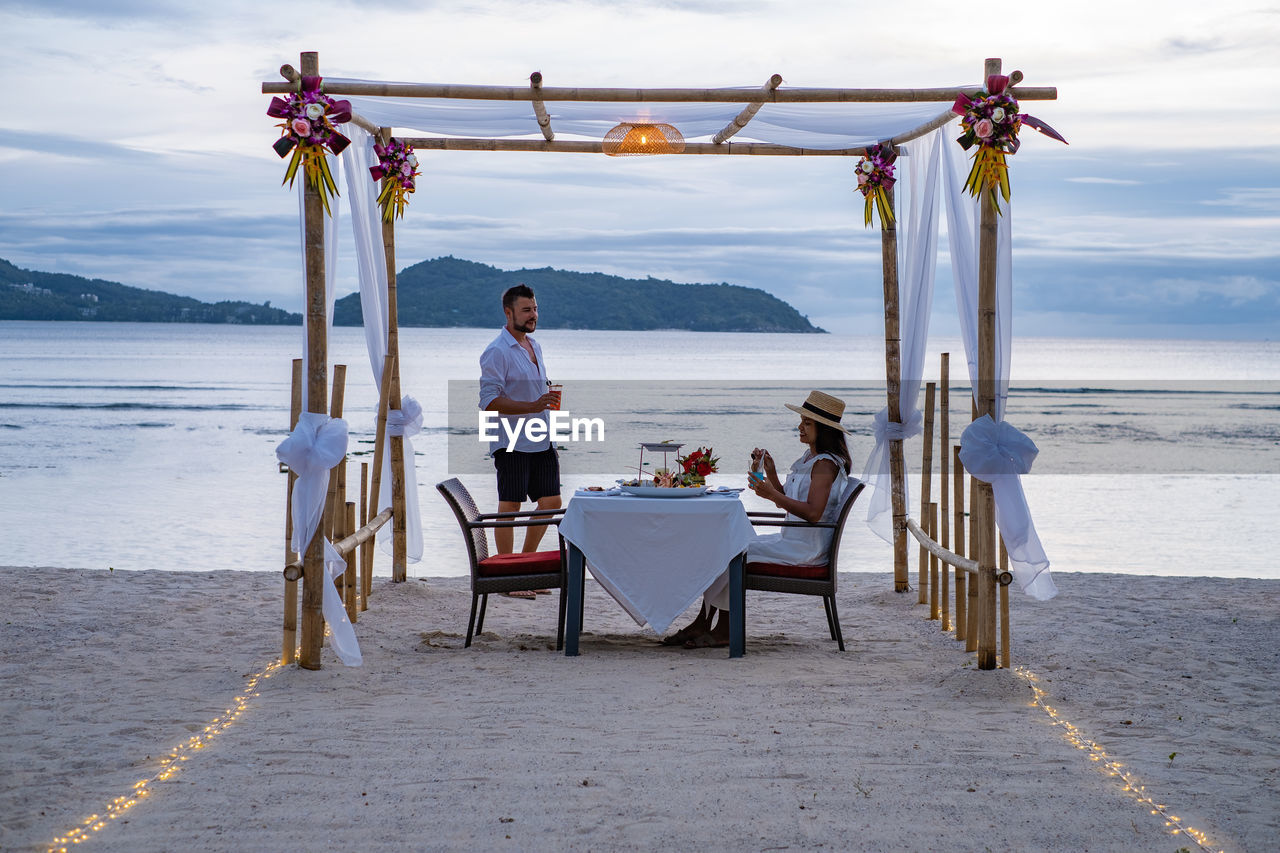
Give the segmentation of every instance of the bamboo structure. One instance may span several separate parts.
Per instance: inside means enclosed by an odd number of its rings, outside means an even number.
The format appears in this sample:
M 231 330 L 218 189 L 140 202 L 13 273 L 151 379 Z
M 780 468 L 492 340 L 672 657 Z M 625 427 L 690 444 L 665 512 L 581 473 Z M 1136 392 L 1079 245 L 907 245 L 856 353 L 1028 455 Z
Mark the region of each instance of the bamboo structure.
M 327 378 L 327 337 L 324 233 L 324 208 L 318 189 L 303 180 L 304 252 L 306 294 L 307 362 L 307 407 L 309 412 L 322 414 L 325 410 Z M 320 525 L 305 550 L 302 597 L 301 644 L 299 664 L 302 668 L 315 670 L 321 668 L 320 651 L 323 637 L 322 586 L 324 581 L 323 548 L 324 527 Z M 301 55 L 301 72 L 307 76 L 319 76 L 318 53 L 306 52 Z
M 752 103 L 747 106 L 727 125 L 713 137 L 713 144 L 720 145 L 736 134 L 749 123 L 766 101 L 760 100 Z M 766 100 L 775 92 L 782 82 L 782 77 L 778 74 L 774 74 L 761 90 L 763 95 Z
M 936 384 L 930 381 L 926 386 L 924 423 L 923 430 L 923 453 L 921 477 L 921 494 L 920 517 L 922 521 L 929 519 L 929 507 L 931 502 L 933 429 L 934 425 L 934 405 L 936 390 Z M 927 569 L 929 562 L 929 554 L 922 546 L 919 552 L 918 587 L 919 585 L 918 603 L 926 603 L 927 577 Z M 936 540 L 937 530 L 931 528 L 929 532 Z
M 367 610 L 371 584 L 372 554 L 372 543 L 366 542 L 361 544 L 359 565 L 360 571 L 360 576 L 359 580 L 360 592 L 359 598 L 361 611 Z M 371 510 L 369 498 L 369 463 L 361 462 L 360 517 L 360 528 L 369 524 L 371 517 Z
M 939 608 L 943 604 L 940 600 L 939 567 L 940 558 L 937 554 L 929 553 L 929 560 L 930 620 L 940 620 Z M 928 509 L 929 535 L 937 541 L 939 524 L 938 515 L 938 502 L 931 502 Z
M 386 267 L 388 328 L 387 333 L 387 356 L 391 362 L 391 378 L 386 401 L 388 409 L 400 410 L 402 404 L 399 369 L 397 280 L 396 276 L 394 220 L 383 219 L 382 232 Z M 392 506 L 394 510 L 392 534 L 393 538 L 392 582 L 404 582 L 407 578 L 407 520 L 404 508 L 406 504 L 404 458 L 404 438 L 398 435 L 391 437 L 389 442 Z M 384 128 L 379 134 L 384 143 L 390 140 L 390 128 Z M 391 178 L 384 178 L 384 187 Z
M 885 328 L 887 420 L 891 423 L 900 423 L 901 352 L 896 217 L 888 221 L 882 220 L 881 234 Z M 908 516 L 906 505 L 905 470 L 902 439 L 894 439 L 889 442 L 890 466 L 892 494 L 894 569 L 894 592 L 909 592 L 908 561 L 905 523 Z M 890 210 L 896 205 L 892 187 L 885 190 Z
M 952 448 L 953 467 L 954 523 L 954 552 L 961 556 L 965 555 L 964 486 L 964 469 L 959 457 L 960 449 L 958 445 Z M 955 639 L 962 642 L 965 638 L 967 629 L 967 591 L 965 575 L 958 566 L 955 572 Z
M 298 614 L 298 590 L 296 580 L 285 580 L 284 609 L 282 635 L 282 664 L 290 664 L 296 659 Z M 290 420 L 290 433 L 296 427 L 301 413 L 302 401 L 303 359 L 299 358 L 292 361 Z M 298 554 L 292 548 L 293 529 L 291 508 L 293 492 L 297 476 L 291 469 L 287 476 L 285 520 L 285 564 L 298 560 Z
M 938 540 L 944 548 L 951 548 L 950 531 L 950 485 L 949 481 L 950 465 L 949 408 L 949 353 L 942 353 L 940 359 L 939 394 L 939 439 L 940 487 L 939 491 L 940 507 L 940 528 Z M 950 573 L 945 563 L 942 567 L 941 586 L 941 596 L 943 601 L 942 616 L 942 630 L 947 631 L 951 629 L 949 598 L 950 594 L 949 585 Z
M 536 71 L 531 74 L 530 81 L 531 87 L 534 93 L 532 104 L 536 119 L 545 140 L 551 142 L 555 140 L 555 135 L 550 125 L 550 119 L 541 96 L 542 73 Z

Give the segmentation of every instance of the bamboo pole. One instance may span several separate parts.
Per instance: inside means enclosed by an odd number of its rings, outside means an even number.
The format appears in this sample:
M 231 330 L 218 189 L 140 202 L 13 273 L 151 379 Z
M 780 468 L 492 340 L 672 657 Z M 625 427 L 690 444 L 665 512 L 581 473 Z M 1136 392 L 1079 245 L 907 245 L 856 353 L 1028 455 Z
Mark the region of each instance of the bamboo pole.
M 738 88 L 618 88 L 596 87 L 540 87 L 536 93 L 528 86 L 403 83 L 372 81 L 339 80 L 325 79 L 325 94 L 332 96 L 352 96 L 516 101 L 636 102 L 753 103 L 905 103 L 934 101 L 950 105 L 958 94 L 976 95 L 984 85 L 919 88 L 896 89 L 874 88 L 859 89 L 803 87 L 766 91 Z M 1057 87 L 1020 87 L 1007 90 L 1018 100 L 1056 100 Z M 261 84 L 261 94 L 288 94 L 296 91 L 296 83 L 269 81 Z
M 348 617 L 353 624 L 357 622 L 359 608 L 357 598 L 357 556 L 358 548 L 354 548 L 345 555 L 346 566 L 344 577 L 344 601 Z M 345 502 L 345 514 L 344 537 L 356 532 L 356 506 L 354 502 Z
M 536 119 L 545 140 L 549 142 L 554 141 L 555 136 L 550 124 L 550 118 L 546 110 L 541 94 L 542 75 L 540 71 L 536 71 L 531 74 L 530 83 L 534 94 L 532 105 Z
M 327 339 L 324 232 L 324 209 L 318 190 L 303 180 L 304 247 L 306 290 L 307 366 L 307 408 L 311 413 L 325 412 L 327 377 Z M 324 525 L 319 525 L 305 551 L 301 615 L 301 649 L 298 664 L 303 668 L 316 670 L 321 667 L 320 654 L 324 628 L 322 605 L 324 575 L 323 556 Z M 319 76 L 318 53 L 303 52 L 300 65 L 305 76 Z
M 296 660 L 298 616 L 298 589 L 296 581 L 285 580 L 282 634 L 282 664 L 290 664 Z M 292 359 L 291 383 L 290 432 L 296 428 L 302 409 L 303 358 Z M 291 468 L 287 476 L 285 527 L 285 564 L 295 562 L 300 557 L 292 547 L 292 496 L 297 476 Z
M 330 472 L 322 529 L 331 541 L 341 538 L 336 531 L 341 525 L 341 506 L 343 502 L 341 495 L 341 488 L 344 478 L 342 473 L 346 466 L 345 456 Z M 330 417 L 335 419 L 343 417 L 344 406 L 346 365 L 336 364 L 333 371 L 333 381 Z
M 764 101 L 757 101 L 746 106 L 741 112 L 713 137 L 713 144 L 720 145 L 736 134 L 749 123 L 763 105 Z M 782 84 L 782 76 L 775 73 L 761 90 L 766 99 Z
M 345 556 L 349 551 L 370 541 L 376 534 L 392 518 L 392 510 L 388 508 L 378 515 L 372 518 L 367 525 L 355 532 L 332 544 L 339 554 Z M 301 577 L 303 568 L 301 561 L 296 561 L 285 567 L 284 574 L 286 578 L 297 579 Z
M 940 608 L 939 557 L 931 552 L 929 556 L 930 606 L 930 620 L 936 620 L 940 618 Z M 937 502 L 930 502 L 929 507 L 929 513 L 930 533 L 936 541 L 939 523 L 938 515 L 939 507 Z
M 978 630 L 978 619 L 980 615 L 977 577 L 973 577 L 968 585 L 968 607 L 967 614 L 968 622 L 966 636 L 966 652 L 977 652 Z M 978 480 L 970 475 L 968 492 L 969 512 L 968 556 L 976 560 L 980 557 L 978 545 L 978 531 L 981 522 L 977 505 L 977 492 Z M 971 419 L 977 419 L 977 400 L 971 397 Z
M 544 139 L 499 139 L 468 137 L 421 137 L 401 137 L 416 150 L 431 150 L 602 154 L 604 149 L 601 140 L 556 140 L 548 142 Z M 826 149 L 800 147 L 758 142 L 735 142 L 729 141 L 718 145 L 707 142 L 687 142 L 679 155 L 729 155 L 835 157 L 864 156 L 867 150 L 866 146 Z
M 939 400 L 940 526 L 939 542 L 945 548 L 951 548 L 950 533 L 950 490 L 949 385 L 949 353 L 942 353 L 940 361 Z M 946 631 L 951 629 L 950 612 L 950 570 L 945 566 L 942 571 L 941 583 L 942 613 L 942 629 Z
M 900 392 L 901 352 L 897 255 L 896 219 L 887 223 L 882 220 L 881 233 L 885 330 L 887 418 L 889 422 L 900 423 L 901 415 L 899 401 Z M 892 495 L 894 566 L 894 592 L 909 592 L 909 574 L 905 523 L 908 517 L 905 493 L 905 476 L 902 440 L 893 440 L 889 443 Z M 896 205 L 892 187 L 885 190 L 890 210 Z
M 393 527 L 392 582 L 404 582 L 407 578 L 407 560 L 406 555 L 407 521 L 406 517 L 404 440 L 402 436 L 391 436 L 389 443 Z M 388 409 L 400 410 L 401 405 L 400 366 L 398 339 L 398 311 L 394 221 L 383 220 L 382 233 L 387 275 L 387 303 L 388 309 L 387 354 L 391 359 L 391 379 L 387 401 Z M 389 138 L 389 128 L 382 131 Z
M 997 213 L 984 194 L 980 204 L 978 341 L 978 415 L 995 417 L 997 366 L 995 360 L 996 311 L 996 282 L 998 247 Z M 978 560 L 981 566 L 978 578 L 980 607 L 978 650 L 978 667 L 984 671 L 997 667 L 996 638 L 996 541 L 993 497 L 991 484 L 979 481 L 975 508 L 978 519 L 979 541 Z M 984 66 L 983 81 L 1000 72 L 1002 62 L 998 59 L 988 59 Z
M 935 383 L 929 382 L 926 386 L 924 422 L 922 444 L 921 491 L 920 516 L 922 525 L 928 518 L 928 510 L 931 499 L 933 452 L 934 405 L 936 389 Z M 918 583 L 918 603 L 926 603 L 928 554 L 923 546 L 919 552 Z M 937 529 L 930 529 L 930 535 L 936 540 Z
M 954 532 L 953 550 L 958 554 L 965 555 L 964 486 L 964 469 L 959 457 L 960 449 L 958 445 L 952 448 L 953 468 L 953 504 Z M 955 608 L 956 612 L 955 637 L 957 641 L 965 640 L 967 629 L 967 602 L 966 576 L 958 569 L 955 574 Z
M 908 519 L 906 526 L 908 532 L 912 534 L 930 553 L 938 557 L 941 562 L 955 567 L 965 574 L 976 574 L 978 567 L 976 562 L 941 547 L 932 537 L 926 527 L 922 527 L 913 519 Z
M 1002 581 L 999 585 L 1000 633 L 1000 656 L 1002 668 L 1009 669 L 1011 664 L 1010 646 L 1011 642 L 1011 637 L 1009 603 L 1009 588 L 1007 583 Z M 1000 568 L 1002 576 L 1008 571 L 1008 553 L 1002 540 L 999 547 Z
M 380 511 L 382 472 L 384 465 L 386 438 L 386 423 L 395 359 L 390 355 L 385 355 L 384 360 L 380 391 L 378 412 L 375 430 L 375 447 L 370 489 L 372 506 L 372 511 Z M 370 569 L 372 573 L 373 564 L 371 559 Z
M 366 542 L 361 545 L 360 552 L 360 610 L 367 610 L 371 583 L 371 572 L 372 542 Z M 371 512 L 369 498 L 369 462 L 361 462 L 360 516 L 361 529 L 370 522 Z

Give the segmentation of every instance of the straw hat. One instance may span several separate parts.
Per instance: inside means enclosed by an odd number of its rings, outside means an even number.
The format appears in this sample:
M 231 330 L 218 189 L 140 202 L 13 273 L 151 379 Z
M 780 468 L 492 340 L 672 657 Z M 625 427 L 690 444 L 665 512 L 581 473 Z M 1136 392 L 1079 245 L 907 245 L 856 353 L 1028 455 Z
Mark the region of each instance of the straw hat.
M 844 401 L 836 397 L 814 390 L 809 395 L 805 402 L 800 406 L 796 406 L 789 403 L 784 404 L 788 408 L 819 423 L 841 430 L 847 434 L 851 431 L 840 423 L 845 407 Z

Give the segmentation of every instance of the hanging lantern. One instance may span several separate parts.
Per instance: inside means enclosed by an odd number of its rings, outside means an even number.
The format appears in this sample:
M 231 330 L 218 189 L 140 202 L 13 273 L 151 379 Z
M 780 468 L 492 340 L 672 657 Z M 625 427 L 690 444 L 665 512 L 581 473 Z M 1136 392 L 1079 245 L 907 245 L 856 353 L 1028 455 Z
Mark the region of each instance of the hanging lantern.
M 636 124 L 624 122 L 609 130 L 603 139 L 603 151 L 608 156 L 629 156 L 667 154 L 678 154 L 684 150 L 685 141 L 678 129 L 669 124 Z

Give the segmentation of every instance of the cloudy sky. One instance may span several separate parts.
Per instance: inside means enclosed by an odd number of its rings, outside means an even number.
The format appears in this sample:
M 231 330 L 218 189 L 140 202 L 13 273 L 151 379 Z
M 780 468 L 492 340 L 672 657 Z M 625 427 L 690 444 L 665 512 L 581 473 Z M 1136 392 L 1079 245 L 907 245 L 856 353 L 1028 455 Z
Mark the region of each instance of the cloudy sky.
M 444 2 L 322 0 L 306 3 L 225 0 L 216 4 L 152 0 L 0 0 L 0 69 L 7 105 L 0 139 L 0 257 L 26 268 L 81 274 L 213 300 L 242 299 L 301 309 L 295 195 L 280 186 L 284 163 L 269 148 L 278 133 L 259 88 L 303 50 L 317 50 L 326 75 L 427 82 L 525 85 L 535 69 L 549 86 L 759 86 L 776 71 L 788 86 L 919 87 L 977 83 L 985 56 L 999 56 L 1030 85 L 1057 85 L 1060 100 L 1026 105 L 1071 140 L 1069 148 L 1029 132 L 1014 162 L 1016 331 L 1021 334 L 1275 339 L 1280 336 L 1280 7 L 1274 0 L 985 4 L 907 0 L 891 5 L 820 0 L 662 0 L 647 2 L 448 0 Z M 397 235 L 400 265 L 447 254 L 509 268 L 553 266 L 690 282 L 730 282 L 766 288 L 828 329 L 873 334 L 881 331 L 878 233 L 865 227 L 846 158 L 614 158 L 565 154 L 430 153 L 424 156 L 424 177 Z M 955 329 L 946 264 L 940 268 L 935 330 Z M 356 289 L 350 250 L 341 269 L 340 293 Z

